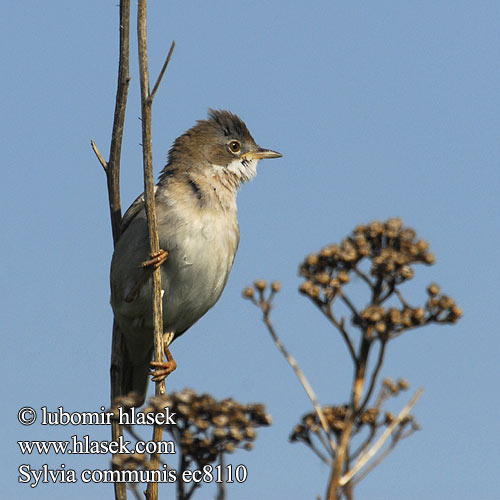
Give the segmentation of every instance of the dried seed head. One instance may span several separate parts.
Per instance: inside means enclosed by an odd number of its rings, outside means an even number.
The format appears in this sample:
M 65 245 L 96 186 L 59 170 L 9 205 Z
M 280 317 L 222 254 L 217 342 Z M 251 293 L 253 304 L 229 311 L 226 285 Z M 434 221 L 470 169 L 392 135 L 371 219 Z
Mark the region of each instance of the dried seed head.
M 324 286 L 325 286 L 329 283 L 330 279 L 330 275 L 328 273 L 324 272 L 320 273 L 318 273 L 315 277 L 316 281 L 320 284 Z
M 430 265 L 434 264 L 435 262 L 435 255 L 432 253 L 426 253 L 424 257 L 424 262 Z
M 271 284 L 271 290 L 275 293 L 279 292 L 281 289 L 281 283 L 278 281 L 273 281 Z
M 416 246 L 418 250 L 420 253 L 424 253 L 428 251 L 429 247 L 429 245 L 427 241 L 423 240 L 420 240 L 416 242 Z
M 312 285 L 313 284 L 309 281 L 306 281 L 299 286 L 299 292 L 305 295 L 307 295 L 309 294 L 309 290 Z
M 385 425 L 390 425 L 395 420 L 395 416 L 390 412 L 386 412 L 385 415 L 385 422 L 384 420 Z
M 398 379 L 397 383 L 400 390 L 408 390 L 409 388 L 409 382 L 405 379 Z
M 412 279 L 414 275 L 414 271 L 413 270 L 410 266 L 406 265 L 402 266 L 402 267 L 400 271 L 401 276 L 405 279 L 407 280 Z
M 255 280 L 254 285 L 255 289 L 262 292 L 263 291 L 264 291 L 267 285 L 266 281 L 264 280 Z
M 369 236 L 373 238 L 378 236 L 382 234 L 384 230 L 384 228 L 383 224 L 379 221 L 374 221 L 369 225 L 368 230 L 368 232 Z
M 247 287 L 243 290 L 242 294 L 244 298 L 250 299 L 254 297 L 254 292 L 253 288 L 249 287 Z
M 419 323 L 423 322 L 425 318 L 425 311 L 423 308 L 419 307 L 420 308 L 416 308 L 413 313 L 413 318 Z
M 337 274 L 337 278 L 340 283 L 344 284 L 349 282 L 349 275 L 347 271 L 343 270 Z
M 427 291 L 430 294 L 428 295 L 434 296 L 440 293 L 440 288 L 436 283 L 432 283 L 428 286 Z
M 313 267 L 317 265 L 319 261 L 319 259 L 317 255 L 315 254 L 310 254 L 306 259 L 305 261 L 308 266 Z
M 401 321 L 401 313 L 398 309 L 394 308 L 390 308 L 388 314 L 390 322 L 394 324 L 399 324 Z
M 445 295 L 442 295 L 439 300 L 439 306 L 443 309 L 448 309 L 454 306 L 455 304 L 452 298 L 449 297 Z

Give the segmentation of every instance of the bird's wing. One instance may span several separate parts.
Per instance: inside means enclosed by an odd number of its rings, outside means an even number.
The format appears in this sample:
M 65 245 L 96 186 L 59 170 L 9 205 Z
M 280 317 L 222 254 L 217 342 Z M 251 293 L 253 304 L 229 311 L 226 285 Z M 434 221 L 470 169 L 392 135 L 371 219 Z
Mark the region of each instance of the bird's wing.
M 144 206 L 144 193 L 142 193 L 130 206 L 124 215 L 121 222 L 121 229 L 122 233 L 125 231 L 132 221 L 137 215 L 139 213 L 143 210 Z M 154 192 L 156 195 L 157 186 L 154 186 Z

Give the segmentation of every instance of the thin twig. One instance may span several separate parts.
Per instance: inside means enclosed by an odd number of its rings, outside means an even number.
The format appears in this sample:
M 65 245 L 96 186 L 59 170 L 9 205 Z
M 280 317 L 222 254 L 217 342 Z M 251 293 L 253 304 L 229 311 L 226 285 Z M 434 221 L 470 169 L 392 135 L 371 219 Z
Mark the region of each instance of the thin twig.
M 140 494 L 139 495 L 139 490 L 137 484 L 133 483 L 131 483 L 130 486 L 130 488 L 136 500 L 141 500 L 142 498 Z
M 380 305 L 384 303 L 388 298 L 392 296 L 395 291 L 395 283 L 393 279 L 391 279 L 391 281 L 389 285 L 387 285 L 387 290 L 384 295 L 379 298 L 378 303 Z
M 193 482 L 193 483 L 185 495 L 183 499 L 184 500 L 189 500 L 192 496 L 197 488 L 198 488 L 202 485 L 198 482 Z
M 308 444 L 310 448 L 327 466 L 331 467 L 332 463 L 331 459 L 327 458 L 317 447 L 313 442 L 311 439 L 308 443 Z M 318 439 L 320 436 L 318 432 L 318 434 Z M 324 442 L 320 440 L 322 443 Z
M 164 74 L 170 61 L 173 51 L 175 47 L 175 41 L 172 41 L 172 43 L 169 51 L 165 61 L 156 82 L 151 93 L 149 98 L 151 102 L 152 102 L 158 89 Z
M 97 146 L 92 138 L 91 141 L 91 146 L 94 152 L 105 172 L 107 172 L 108 166 L 107 162 L 105 161 L 97 147 Z
M 351 482 L 353 487 L 361 481 L 375 468 L 390 454 L 398 443 L 403 439 L 405 439 L 415 432 L 413 428 L 411 431 L 406 434 L 398 431 L 391 441 L 390 445 L 375 459 L 370 462 L 365 469 L 358 474 Z
M 340 481 L 340 486 L 344 486 L 346 484 L 371 460 L 378 452 L 397 427 L 408 414 L 415 405 L 423 393 L 423 389 L 419 388 L 415 393 L 405 407 L 401 411 L 397 417 L 384 431 L 372 447 L 360 456 L 353 467 L 347 473 L 343 475 Z
M 325 441 L 325 438 L 321 432 L 317 432 L 316 435 L 318 439 L 321 443 L 326 451 L 330 456 L 331 457 L 335 456 L 334 455 L 333 451 L 331 449 L 329 442 Z
M 342 335 L 347 346 L 352 359 L 355 364 L 357 364 L 357 358 L 353 344 L 346 330 L 344 325 L 344 321 L 338 321 L 335 317 L 330 307 L 321 307 L 320 309 L 325 315 L 340 332 Z
M 352 269 L 354 272 L 368 284 L 370 288 L 373 288 L 373 284 L 372 282 L 367 275 L 356 266 L 353 266 Z
M 359 312 L 355 307 L 347 296 L 340 290 L 339 290 L 338 294 L 341 298 L 342 300 L 347 306 L 351 311 L 354 316 L 359 319 L 361 319 L 360 313 Z
M 379 372 L 383 363 L 386 345 L 387 345 L 387 340 L 380 340 L 381 344 L 379 350 L 377 361 L 375 368 L 371 376 L 370 384 L 363 401 L 360 406 L 359 411 L 362 412 L 365 408 L 368 403 L 373 391 Z
M 384 402 L 389 398 L 391 394 L 390 393 L 384 384 L 382 384 L 382 386 L 376 400 L 374 407 L 379 410 Z
M 399 289 L 395 288 L 394 291 L 401 303 L 405 308 L 411 308 L 411 307 L 402 294 Z
M 323 429 L 326 435 L 333 453 L 336 449 L 336 443 L 332 440 L 330 427 L 318 401 L 314 391 L 308 380 L 295 359 L 286 349 L 284 345 L 277 335 L 271 322 L 269 315 L 269 308 L 264 311 L 264 321 L 275 344 L 292 368 L 311 401 L 321 423 Z
M 351 461 L 354 459 L 368 447 L 373 440 L 376 435 L 377 431 L 380 427 L 377 425 L 375 425 L 370 428 L 370 431 L 365 439 L 359 446 L 350 456 Z

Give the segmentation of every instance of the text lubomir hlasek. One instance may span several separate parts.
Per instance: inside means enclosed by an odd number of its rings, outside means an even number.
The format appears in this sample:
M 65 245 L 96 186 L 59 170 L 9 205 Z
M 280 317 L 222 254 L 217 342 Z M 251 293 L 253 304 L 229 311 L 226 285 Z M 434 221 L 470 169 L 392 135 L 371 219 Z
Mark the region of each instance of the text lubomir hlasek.
M 113 412 L 106 411 L 104 406 L 100 407 L 101 411 L 89 412 L 66 412 L 63 407 L 59 406 L 56 411 L 49 411 L 46 406 L 41 408 L 42 414 L 41 425 L 109 425 L 112 423 L 114 416 Z M 162 413 L 154 412 L 142 412 L 133 407 L 129 410 L 124 410 L 118 407 L 118 422 L 122 425 L 176 425 L 174 418 L 176 413 L 171 413 L 167 406 Z

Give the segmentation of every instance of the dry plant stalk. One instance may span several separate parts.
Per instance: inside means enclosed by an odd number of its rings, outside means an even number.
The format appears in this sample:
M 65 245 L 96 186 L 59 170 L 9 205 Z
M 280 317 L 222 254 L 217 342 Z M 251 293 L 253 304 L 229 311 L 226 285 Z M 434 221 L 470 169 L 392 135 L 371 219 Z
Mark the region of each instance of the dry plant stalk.
M 170 50 L 152 92 L 150 92 L 149 81 L 149 73 L 147 47 L 147 0 L 139 0 L 137 10 L 137 24 L 138 50 L 141 96 L 142 138 L 144 181 L 144 199 L 148 225 L 151 256 L 158 255 L 160 248 L 157 227 L 155 204 L 155 197 L 152 152 L 152 106 L 154 97 L 171 57 L 175 45 L 173 41 Z M 154 361 L 162 363 L 164 354 L 163 337 L 163 323 L 161 285 L 161 269 L 157 266 L 153 271 L 152 279 L 153 299 L 154 349 Z M 152 481 L 148 485 L 146 496 L 147 500 L 158 500 L 158 483 Z M 153 431 L 153 441 L 159 442 L 162 440 L 163 430 L 162 426 L 155 425 Z M 156 381 L 155 392 L 157 396 L 165 394 L 165 379 Z M 152 468 L 157 469 L 160 463 L 160 455 L 156 452 L 151 458 Z
M 301 293 L 309 297 L 340 334 L 345 343 L 354 366 L 354 374 L 349 402 L 340 406 L 319 406 L 313 391 L 293 357 L 289 355 L 275 331 L 270 319 L 273 300 L 280 287 L 277 281 L 271 284 L 269 294 L 266 281 L 259 280 L 243 291 L 243 296 L 253 302 L 262 312 L 264 321 L 276 345 L 295 371 L 301 383 L 311 399 L 315 411 L 305 415 L 290 436 L 292 442 L 302 441 L 323 461 L 331 467 L 326 496 L 328 500 L 345 498 L 353 499 L 353 487 L 384 459 L 401 439 L 406 438 L 419 428 L 410 412 L 423 392 L 420 388 L 396 417 L 387 411 L 384 416 L 381 410 L 382 404 L 408 388 L 408 383 L 402 379 L 395 383 L 385 378 L 378 395 L 372 403 L 375 386 L 383 363 L 388 342 L 410 330 L 431 324 L 456 323 L 463 313 L 451 297 L 441 294 L 439 286 L 433 283 L 427 287 L 428 299 L 423 307 L 410 305 L 401 292 L 400 286 L 414 277 L 414 264 L 433 264 L 435 260 L 426 241 L 417 239 L 414 229 L 403 226 L 402 219 L 392 218 L 383 223 L 375 221 L 367 225 L 360 225 L 338 245 L 330 245 L 307 257 L 299 268 L 299 274 L 306 279 L 299 288 Z M 368 304 L 362 308 L 356 304 L 361 300 L 349 284 L 353 277 L 367 286 L 369 293 Z M 378 346 L 376 362 L 372 370 L 367 369 L 370 352 Z M 351 328 L 347 326 L 342 311 L 350 317 Z M 353 339 L 354 331 L 358 331 L 358 348 Z M 354 447 L 356 435 L 360 444 Z
M 91 139 L 91 146 L 106 174 L 113 239 L 115 246 L 121 234 L 120 167 L 122 141 L 129 84 L 130 80 L 129 69 L 130 37 L 130 0 L 120 0 L 120 39 L 118 80 L 113 127 L 110 150 L 109 161 L 105 161 L 94 141 Z M 153 99 L 170 60 L 175 44 L 174 41 L 152 92 L 149 91 L 149 78 L 147 54 L 146 0 L 140 0 L 138 4 L 138 39 L 141 91 L 142 129 L 145 205 L 148 222 L 151 253 L 157 253 L 159 248 L 154 201 L 154 186 L 152 158 L 151 111 Z M 122 360 L 126 354 L 122 333 L 114 321 L 110 375 L 111 379 L 111 401 L 113 406 L 123 375 Z M 163 342 L 161 300 L 161 275 L 158 268 L 153 273 L 153 303 L 155 334 L 155 361 L 163 361 Z M 126 500 L 126 485 L 122 483 L 115 483 L 115 499 Z M 112 425 L 113 440 L 117 441 L 122 432 L 118 423 L 114 421 Z M 165 394 L 165 382 L 161 381 L 156 383 L 156 394 Z M 153 439 L 157 441 L 161 440 L 162 432 L 161 427 L 155 427 Z M 156 488 L 148 489 L 148 498 L 157 499 L 157 484 Z M 154 463 L 159 464 L 159 457 L 154 457 Z
M 113 241 L 115 246 L 121 234 L 121 225 L 120 172 L 121 151 L 128 93 L 130 78 L 129 72 L 130 18 L 130 0 L 121 0 L 119 18 L 119 60 L 117 90 L 115 102 L 115 107 L 109 158 L 108 162 L 105 161 L 93 140 L 91 140 L 91 146 L 106 174 Z M 123 369 L 122 360 L 125 355 L 125 348 L 123 336 L 117 324 L 113 321 L 111 363 L 110 367 L 111 389 L 111 403 L 117 394 L 123 375 Z M 115 500 L 127 500 L 126 485 L 122 483 L 114 483 Z M 122 434 L 118 421 L 114 421 L 112 425 L 112 441 L 117 441 Z

